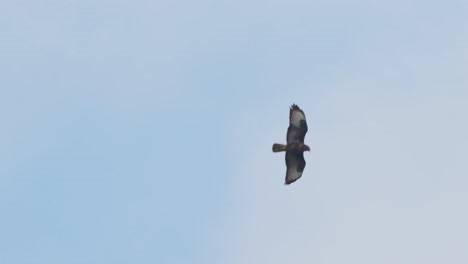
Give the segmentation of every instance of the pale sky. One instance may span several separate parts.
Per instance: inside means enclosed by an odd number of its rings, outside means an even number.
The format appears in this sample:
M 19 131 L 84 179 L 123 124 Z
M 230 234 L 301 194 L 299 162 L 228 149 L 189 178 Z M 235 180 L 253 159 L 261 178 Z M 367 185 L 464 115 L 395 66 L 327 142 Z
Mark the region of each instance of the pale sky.
M 468 162 L 468 4 L 464 1 L 393 1 L 386 3 L 371 1 L 131 1 L 22 1 L 0 1 L 0 212 L 0 262 L 16 264 L 37 263 L 316 263 L 320 264 L 339 263 L 468 263 Z M 312 151 L 305 154 L 307 165 L 301 179 L 286 187 L 284 154 L 270 152 L 272 143 L 285 143 L 289 106 L 294 102 L 305 111 L 309 128 L 306 140 Z

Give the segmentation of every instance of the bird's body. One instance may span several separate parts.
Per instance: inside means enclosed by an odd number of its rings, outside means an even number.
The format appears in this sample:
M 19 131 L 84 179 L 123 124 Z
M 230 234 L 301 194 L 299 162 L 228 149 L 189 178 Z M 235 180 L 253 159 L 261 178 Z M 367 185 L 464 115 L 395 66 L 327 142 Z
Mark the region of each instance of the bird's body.
M 295 181 L 300 178 L 305 167 L 306 163 L 303 156 L 303 151 L 310 151 L 310 148 L 304 144 L 304 139 L 308 129 L 307 124 L 304 113 L 297 105 L 293 104 L 290 108 L 289 126 L 287 132 L 287 143 L 286 145 L 274 143 L 272 148 L 273 152 L 277 152 L 286 151 L 285 159 L 287 168 L 285 183 L 287 185 Z

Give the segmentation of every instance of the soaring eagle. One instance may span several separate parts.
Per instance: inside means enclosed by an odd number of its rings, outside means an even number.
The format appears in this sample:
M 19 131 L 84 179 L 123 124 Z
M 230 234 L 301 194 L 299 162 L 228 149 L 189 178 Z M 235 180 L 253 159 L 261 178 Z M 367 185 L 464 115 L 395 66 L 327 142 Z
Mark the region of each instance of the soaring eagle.
M 304 144 L 304 139 L 308 129 L 304 112 L 295 104 L 290 107 L 289 126 L 287 132 L 287 143 L 286 145 L 274 143 L 272 148 L 273 152 L 277 152 L 286 151 L 285 159 L 286 163 L 287 170 L 286 174 L 285 183 L 287 185 L 297 180 L 301 177 L 306 164 L 303 154 L 304 151 L 310 151 L 310 147 Z

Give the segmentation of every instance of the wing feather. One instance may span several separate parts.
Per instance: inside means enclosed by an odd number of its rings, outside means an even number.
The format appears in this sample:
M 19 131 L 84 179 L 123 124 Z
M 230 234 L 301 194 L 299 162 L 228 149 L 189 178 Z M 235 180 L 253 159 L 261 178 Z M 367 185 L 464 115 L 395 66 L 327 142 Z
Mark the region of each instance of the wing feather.
M 303 152 L 291 151 L 286 151 L 286 153 L 285 157 L 287 170 L 286 174 L 285 183 L 286 185 L 290 184 L 294 182 L 301 177 L 304 170 L 306 164 L 305 160 L 303 156 Z
M 304 113 L 297 105 L 293 104 L 290 108 L 289 126 L 287 132 L 287 144 L 289 144 L 293 142 L 304 142 L 304 139 L 308 129 L 305 115 Z

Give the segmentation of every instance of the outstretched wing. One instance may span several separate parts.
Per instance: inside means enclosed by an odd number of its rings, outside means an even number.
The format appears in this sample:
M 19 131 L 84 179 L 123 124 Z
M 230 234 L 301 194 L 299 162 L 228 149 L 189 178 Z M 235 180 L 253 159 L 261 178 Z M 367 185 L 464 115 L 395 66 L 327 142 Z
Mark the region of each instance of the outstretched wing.
M 289 144 L 293 142 L 304 142 L 304 139 L 308 129 L 306 120 L 304 112 L 296 105 L 294 103 L 290 108 L 290 113 L 289 124 L 290 122 L 287 132 L 287 144 Z
M 303 152 L 289 151 L 287 151 L 285 157 L 287 169 L 285 181 L 286 186 L 287 185 L 291 183 L 292 183 L 301 177 L 306 164 L 305 160 L 303 156 Z

